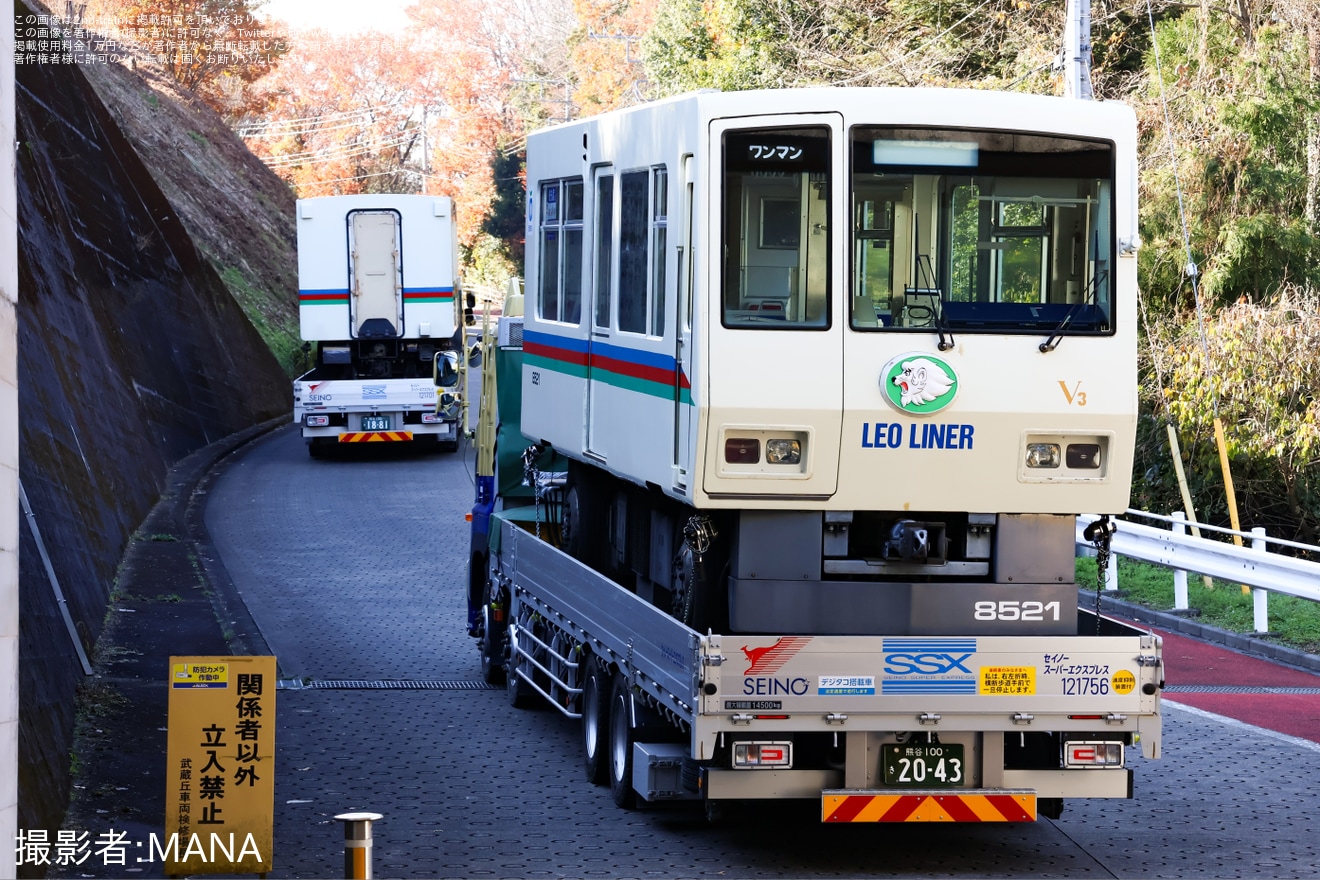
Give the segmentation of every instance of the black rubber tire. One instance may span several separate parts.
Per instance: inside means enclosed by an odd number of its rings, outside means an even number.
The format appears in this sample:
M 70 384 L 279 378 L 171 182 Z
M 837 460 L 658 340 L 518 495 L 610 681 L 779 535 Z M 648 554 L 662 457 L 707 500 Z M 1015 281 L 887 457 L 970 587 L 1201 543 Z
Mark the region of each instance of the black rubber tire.
M 505 684 L 506 672 L 502 663 L 504 632 L 503 625 L 492 622 L 489 596 L 482 609 L 483 623 L 483 630 L 479 644 L 481 659 L 481 676 L 485 683 L 496 686 Z
M 608 774 L 612 797 L 617 806 L 630 810 L 636 807 L 636 797 L 632 782 L 634 732 L 631 722 L 629 685 L 623 675 L 616 675 L 610 701 L 608 749 Z
M 603 785 L 608 777 L 608 746 L 610 709 L 612 692 L 610 679 L 607 672 L 599 660 L 593 657 L 588 662 L 588 668 L 584 679 L 582 701 L 582 714 L 585 776 L 589 782 L 596 785 Z
M 561 515 L 561 531 L 565 551 L 571 556 L 589 566 L 596 567 L 601 556 L 598 548 L 601 533 L 592 486 L 582 478 L 569 484 L 565 492 Z

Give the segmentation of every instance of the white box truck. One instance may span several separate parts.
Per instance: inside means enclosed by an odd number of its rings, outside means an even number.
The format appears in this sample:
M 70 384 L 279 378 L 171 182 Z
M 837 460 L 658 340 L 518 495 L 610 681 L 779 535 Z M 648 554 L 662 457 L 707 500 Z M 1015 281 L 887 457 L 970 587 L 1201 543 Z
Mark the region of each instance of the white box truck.
M 300 337 L 316 350 L 314 367 L 294 381 L 294 421 L 300 425 L 312 457 L 339 443 L 425 442 L 445 451 L 457 450 L 461 407 L 458 373 L 462 322 L 458 303 L 457 244 L 451 199 L 426 195 L 348 195 L 305 199 L 297 201 Z

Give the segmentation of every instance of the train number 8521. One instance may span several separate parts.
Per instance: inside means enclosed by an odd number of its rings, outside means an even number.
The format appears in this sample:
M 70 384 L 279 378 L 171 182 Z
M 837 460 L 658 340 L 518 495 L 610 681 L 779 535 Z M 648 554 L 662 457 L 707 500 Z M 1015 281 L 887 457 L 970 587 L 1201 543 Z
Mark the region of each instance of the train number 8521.
M 1002 600 L 1000 601 L 977 601 L 974 606 L 974 619 L 981 621 L 1058 621 L 1060 617 L 1060 603 L 1056 601 L 1047 603 L 1031 600 L 1022 601 L 1014 600 Z

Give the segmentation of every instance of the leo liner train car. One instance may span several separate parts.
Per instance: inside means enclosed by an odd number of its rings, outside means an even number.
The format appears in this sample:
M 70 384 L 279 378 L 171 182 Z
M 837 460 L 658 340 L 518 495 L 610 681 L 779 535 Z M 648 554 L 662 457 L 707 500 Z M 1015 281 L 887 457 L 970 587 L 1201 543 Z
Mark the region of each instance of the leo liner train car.
M 689 95 L 534 132 L 527 143 L 527 311 L 520 323 L 520 403 L 498 414 L 536 444 L 527 461 L 563 477 L 544 480 L 537 512 L 488 492 L 477 512 L 487 537 L 475 541 L 470 620 L 494 675 L 504 668 L 515 699 L 537 690 L 583 722 L 588 773 L 610 778 L 617 800 L 699 797 L 708 802 L 767 797 L 819 797 L 825 821 L 894 818 L 971 821 L 1056 815 L 1064 797 L 1130 797 L 1124 749 L 1140 739 L 1148 757 L 1159 754 L 1159 639 L 1080 610 L 1073 572 L 1076 515 L 1120 513 L 1128 504 L 1136 415 L 1136 118 L 1124 105 L 995 93 L 939 90 L 817 89 Z

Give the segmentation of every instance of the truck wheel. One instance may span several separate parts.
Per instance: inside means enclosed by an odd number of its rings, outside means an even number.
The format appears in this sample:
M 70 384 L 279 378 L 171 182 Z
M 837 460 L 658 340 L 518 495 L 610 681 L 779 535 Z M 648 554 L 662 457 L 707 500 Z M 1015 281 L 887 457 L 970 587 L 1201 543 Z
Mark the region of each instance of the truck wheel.
M 629 685 L 621 673 L 615 677 L 609 715 L 609 736 L 608 749 L 609 779 L 612 797 L 616 805 L 624 809 L 633 809 L 636 805 L 635 793 L 632 784 L 634 730 L 631 717 Z
M 593 656 L 589 664 L 583 687 L 582 710 L 584 753 L 584 765 L 587 780 L 595 785 L 605 784 L 608 767 L 606 756 L 609 725 L 610 688 L 608 675 L 601 662 Z
M 308 453 L 311 458 L 323 458 L 329 445 L 327 441 L 322 438 L 311 438 L 308 443 Z
M 495 624 L 492 618 L 489 598 L 482 608 L 482 623 L 483 629 L 479 644 L 481 659 L 481 674 L 484 682 L 491 685 L 505 684 L 505 671 L 501 661 L 504 629 L 501 624 Z

